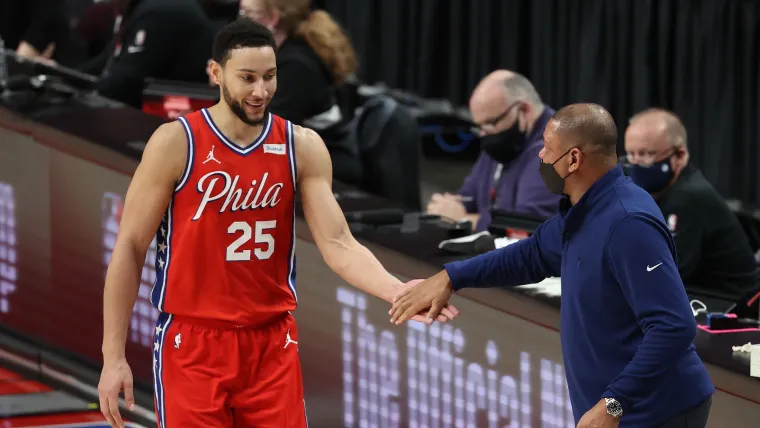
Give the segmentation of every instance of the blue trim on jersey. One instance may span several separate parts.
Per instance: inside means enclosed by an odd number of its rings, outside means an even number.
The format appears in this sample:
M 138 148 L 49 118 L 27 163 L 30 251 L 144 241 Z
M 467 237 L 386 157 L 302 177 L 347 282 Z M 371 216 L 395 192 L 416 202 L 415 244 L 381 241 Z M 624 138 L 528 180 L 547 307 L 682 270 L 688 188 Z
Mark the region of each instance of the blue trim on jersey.
M 173 224 L 173 214 L 174 196 L 173 195 L 170 203 L 156 233 L 156 241 L 157 245 L 155 265 L 156 273 L 156 278 L 151 293 L 151 302 L 159 311 L 164 312 L 164 308 L 167 286 L 167 281 L 169 266 L 171 258 L 171 243 Z
M 252 144 L 245 148 L 240 147 L 225 136 L 216 125 L 207 109 L 202 109 L 201 112 L 206 122 L 214 133 L 220 140 L 225 145 L 237 154 L 245 156 L 253 152 L 257 148 L 262 145 L 264 141 L 268 138 L 270 132 L 274 121 L 271 113 L 266 113 L 266 119 L 261 133 L 257 139 Z
M 175 188 L 175 192 L 179 191 L 187 182 L 191 174 L 194 162 L 194 148 L 195 144 L 193 134 L 189 124 L 184 116 L 178 119 L 183 126 L 187 139 L 187 153 L 185 166 L 179 182 Z
M 166 332 L 172 324 L 173 314 L 162 313 L 157 320 L 153 352 L 153 364 L 154 390 L 157 415 L 160 423 L 160 427 L 166 427 L 165 396 L 165 390 L 163 382 L 163 352 L 166 336 Z
M 290 247 L 290 256 L 288 278 L 288 285 L 292 292 L 297 303 L 298 302 L 296 290 L 296 263 L 295 248 L 296 244 L 295 227 L 295 202 L 293 205 L 292 230 L 292 237 Z M 297 179 L 296 160 L 294 137 L 294 131 L 292 122 L 288 121 L 286 123 L 286 138 L 288 147 L 287 148 L 289 159 L 292 180 L 294 196 L 295 197 Z

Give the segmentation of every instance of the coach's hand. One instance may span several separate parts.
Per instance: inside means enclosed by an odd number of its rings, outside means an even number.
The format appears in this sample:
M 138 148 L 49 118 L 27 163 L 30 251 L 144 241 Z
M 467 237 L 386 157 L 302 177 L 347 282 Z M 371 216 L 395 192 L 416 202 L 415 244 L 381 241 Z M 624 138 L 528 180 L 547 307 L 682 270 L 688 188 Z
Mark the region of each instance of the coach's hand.
M 398 325 L 410 319 L 412 319 L 428 307 L 429 309 L 423 319 L 423 322 L 430 324 L 439 317 L 446 306 L 453 290 L 447 272 L 444 270 L 432 277 L 422 281 L 418 284 L 403 291 L 393 298 L 393 306 L 389 313 L 391 316 L 391 322 Z
M 601 399 L 594 407 L 584 414 L 577 425 L 577 428 L 617 428 L 619 425 L 619 419 L 608 414 L 607 411 L 605 400 Z
M 119 393 L 123 390 L 126 403 L 128 408 L 134 412 L 135 406 L 133 390 L 133 376 L 130 367 L 124 358 L 119 360 L 105 362 L 101 375 L 98 387 L 98 391 L 101 411 L 111 426 L 117 428 L 124 428 L 125 424 L 120 415 L 119 408 Z
M 436 320 L 441 323 L 445 323 L 454 319 L 459 315 L 459 310 L 453 305 L 447 304 L 442 309 Z M 411 320 L 424 323 L 430 324 L 428 321 L 428 306 L 411 318 Z M 398 290 L 397 297 L 401 292 L 401 290 L 407 290 L 408 288 L 416 286 L 425 280 L 420 279 L 416 279 L 403 284 L 405 285 Z

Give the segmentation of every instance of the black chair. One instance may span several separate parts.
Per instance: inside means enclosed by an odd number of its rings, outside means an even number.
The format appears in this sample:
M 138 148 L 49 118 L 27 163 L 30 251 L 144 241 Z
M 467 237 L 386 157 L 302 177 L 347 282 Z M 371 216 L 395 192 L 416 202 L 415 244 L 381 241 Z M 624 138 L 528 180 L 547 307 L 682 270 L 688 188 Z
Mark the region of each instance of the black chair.
M 734 209 L 733 211 L 750 243 L 752 250 L 756 255 L 760 254 L 760 215 L 758 215 L 756 211 L 748 208 L 740 208 L 738 209 Z
M 415 119 L 408 110 L 388 95 L 377 95 L 366 101 L 354 122 L 354 130 L 359 147 L 364 173 L 363 189 L 374 194 L 385 197 L 397 203 L 407 210 L 419 211 L 421 206 L 420 181 L 421 135 Z

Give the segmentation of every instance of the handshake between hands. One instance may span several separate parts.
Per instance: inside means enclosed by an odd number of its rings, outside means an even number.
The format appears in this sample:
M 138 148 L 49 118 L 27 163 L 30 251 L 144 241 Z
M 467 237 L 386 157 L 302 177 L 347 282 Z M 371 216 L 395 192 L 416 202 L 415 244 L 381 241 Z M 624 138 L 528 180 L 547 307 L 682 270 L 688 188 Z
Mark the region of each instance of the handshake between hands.
M 408 320 L 420 321 L 430 325 L 436 320 L 443 323 L 453 319 L 459 315 L 458 309 L 447 303 L 453 291 L 447 272 L 444 270 L 425 280 L 412 280 L 403 285 L 392 299 L 392 308 L 389 312 L 392 323 L 398 325 Z M 601 399 L 598 403 L 583 416 L 576 427 L 581 428 L 618 428 L 619 420 L 607 414 L 605 400 Z
M 447 272 L 444 270 L 426 280 L 412 280 L 403 285 L 392 299 L 393 306 L 389 312 L 391 322 L 398 325 L 410 319 L 431 325 L 435 321 L 444 323 L 454 319 L 459 315 L 458 309 L 448 303 L 453 291 Z

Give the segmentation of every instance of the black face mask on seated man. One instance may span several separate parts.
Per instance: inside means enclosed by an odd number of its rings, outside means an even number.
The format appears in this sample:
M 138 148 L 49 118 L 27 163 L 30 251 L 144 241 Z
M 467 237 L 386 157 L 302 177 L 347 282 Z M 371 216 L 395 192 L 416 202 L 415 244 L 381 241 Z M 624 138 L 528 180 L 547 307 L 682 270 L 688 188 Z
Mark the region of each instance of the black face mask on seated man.
M 511 128 L 499 133 L 481 137 L 481 149 L 492 158 L 499 163 L 506 164 L 518 157 L 525 147 L 526 139 L 526 134 L 520 130 L 516 123 Z

